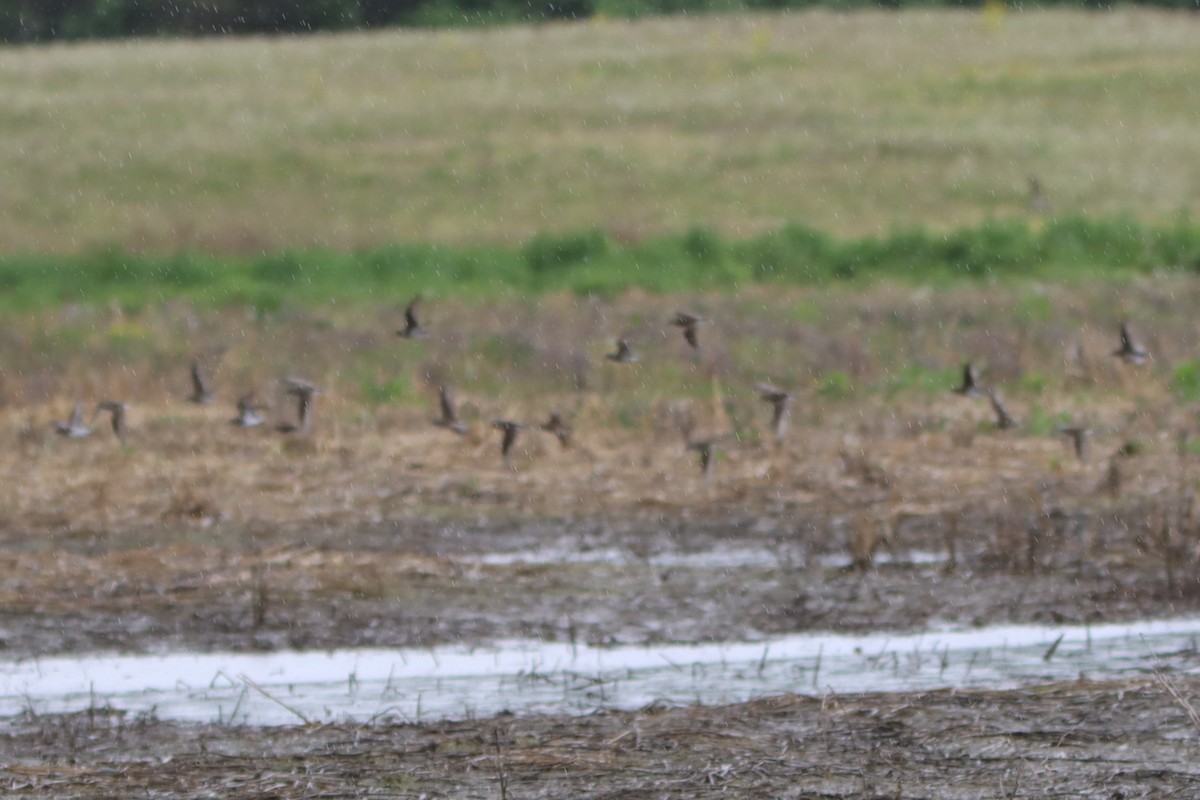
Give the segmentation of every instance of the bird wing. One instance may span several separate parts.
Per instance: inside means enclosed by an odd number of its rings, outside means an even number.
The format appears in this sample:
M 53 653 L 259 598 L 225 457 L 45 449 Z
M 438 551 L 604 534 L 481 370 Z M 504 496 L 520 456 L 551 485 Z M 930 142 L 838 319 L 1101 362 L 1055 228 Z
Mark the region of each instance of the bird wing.
M 193 361 L 191 369 L 191 377 L 193 385 L 194 396 L 199 397 L 211 394 L 211 383 L 203 366 L 199 359 Z
M 410 332 L 420 327 L 416 316 L 416 310 L 421 298 L 416 296 L 407 306 L 405 310 L 406 331 Z
M 452 394 L 449 388 L 442 386 L 439 389 L 439 398 L 442 416 L 442 420 L 448 423 L 452 423 L 457 421 L 457 415 Z

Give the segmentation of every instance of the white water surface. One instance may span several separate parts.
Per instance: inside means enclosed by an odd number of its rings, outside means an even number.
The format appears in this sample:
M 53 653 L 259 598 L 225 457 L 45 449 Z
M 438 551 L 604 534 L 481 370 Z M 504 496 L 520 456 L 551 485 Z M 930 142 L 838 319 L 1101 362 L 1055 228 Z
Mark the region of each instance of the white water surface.
M 924 690 L 949 687 L 1001 689 L 1081 678 L 1108 679 L 1150 675 L 1157 669 L 1200 674 L 1200 617 L 1089 626 L 1017 625 L 896 635 L 799 634 L 755 642 L 687 645 L 593 647 L 582 644 L 509 641 L 490 647 L 441 647 L 430 649 L 352 649 L 312 652 L 115 655 L 94 654 L 0 663 L 0 717 L 31 709 L 39 714 L 108 706 L 132 713 L 153 711 L 160 719 L 274 725 L 311 721 L 393 719 L 410 721 L 483 717 L 502 712 L 586 713 L 599 708 L 635 709 L 653 702 L 719 704 L 790 692 L 809 694 Z

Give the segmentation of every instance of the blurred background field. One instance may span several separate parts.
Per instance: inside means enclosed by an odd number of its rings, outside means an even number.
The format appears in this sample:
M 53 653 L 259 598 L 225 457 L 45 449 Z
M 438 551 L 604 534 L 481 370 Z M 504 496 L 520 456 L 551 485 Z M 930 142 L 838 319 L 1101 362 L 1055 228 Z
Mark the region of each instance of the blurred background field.
M 763 13 L 465 30 L 389 31 L 301 37 L 65 44 L 0 49 L 0 154 L 7 168 L 0 190 L 0 239 L 7 254 L 200 253 L 249 257 L 315 248 L 354 252 L 410 243 L 521 247 L 537 236 L 600 231 L 617 246 L 698 229 L 735 242 L 792 224 L 837 237 L 891 236 L 898 230 L 948 231 L 1016 218 L 1038 228 L 1043 219 L 1076 215 L 1168 226 L 1187 219 L 1200 188 L 1200 165 L 1193 136 L 1200 99 L 1200 18 L 1177 12 L 1125 9 L 1106 13 L 1054 10 L 997 13 L 972 10 Z M 1046 207 L 1030 210 L 1029 177 L 1042 183 Z M 498 269 L 486 253 L 476 257 L 483 269 Z

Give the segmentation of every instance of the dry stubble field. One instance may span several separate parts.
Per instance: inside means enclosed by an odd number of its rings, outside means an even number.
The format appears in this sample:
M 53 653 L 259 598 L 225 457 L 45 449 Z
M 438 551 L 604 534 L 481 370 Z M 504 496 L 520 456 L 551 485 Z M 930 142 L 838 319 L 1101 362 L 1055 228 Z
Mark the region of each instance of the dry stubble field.
M 396 341 L 399 305 L 219 312 L 181 302 L 132 312 L 78 305 L 4 322 L 0 422 L 10 444 L 0 456 L 0 629 L 10 658 L 111 650 L 232 650 L 485 643 L 516 636 L 609 643 L 732 640 L 809 630 L 915 630 L 929 625 L 1122 620 L 1196 611 L 1194 482 L 1196 287 L 1187 277 L 1156 275 L 1128 283 L 747 291 L 735 295 L 427 302 L 428 341 Z M 1061 207 L 1164 218 L 1190 203 L 1195 56 L 1190 16 L 1126 11 L 1106 15 L 933 13 L 769 16 L 466 32 L 5 50 L 0 56 L 13 175 L 0 190 L 11 249 L 68 252 L 98 244 L 245 252 L 314 244 L 355 247 L 406 238 L 463 241 L 522 239 L 534 231 L 597 225 L 596 208 L 618 209 L 602 226 L 632 238 L 697 222 L 743 234 L 796 218 L 839 232 L 869 232 L 894 223 L 955 224 L 1022 210 L 1026 175 L 1039 174 Z M 683 797 L 722 790 L 742 796 L 1194 796 L 1194 719 L 1166 682 L 1149 678 L 1014 691 L 780 698 L 735 706 L 395 725 L 258 729 L 185 725 L 97 712 L 12 718 L 0 733 L 0 785 L 16 796 L 624 796 Z M 277 378 L 298 373 L 325 387 L 312 437 L 231 428 L 232 399 L 250 387 L 272 401 L 272 422 L 288 413 Z M 105 397 L 132 401 L 130 440 L 56 438 L 49 421 Z M 522 435 L 513 471 L 501 467 L 490 419 L 503 414 L 536 424 L 554 406 L 573 420 L 578 446 L 566 451 L 535 429 Z M 985 403 L 948 393 L 967 357 L 1002 391 L 1022 424 L 997 432 Z M 789 443 L 773 450 L 752 384 L 769 378 L 796 393 Z M 219 403 L 202 409 L 185 403 L 189 358 L 218 344 L 229 347 L 216 370 Z M 776 562 L 658 568 L 656 555 L 736 549 L 770 553 Z M 432 426 L 435 383 L 453 383 L 472 433 L 462 439 Z M 712 481 L 703 480 L 678 428 L 690 417 L 698 434 L 725 434 Z M 1129 316 L 1155 358 L 1138 368 L 1111 359 L 1117 320 Z M 664 320 L 683 305 L 707 316 L 702 356 L 691 355 Z M 1085 422 L 1093 432 L 1090 458 L 1079 463 L 1053 426 Z M 603 360 L 614 336 L 629 335 L 645 359 L 628 369 Z M 622 557 L 579 562 L 554 556 L 593 550 Z M 530 553 L 544 561 L 487 562 L 495 554 Z

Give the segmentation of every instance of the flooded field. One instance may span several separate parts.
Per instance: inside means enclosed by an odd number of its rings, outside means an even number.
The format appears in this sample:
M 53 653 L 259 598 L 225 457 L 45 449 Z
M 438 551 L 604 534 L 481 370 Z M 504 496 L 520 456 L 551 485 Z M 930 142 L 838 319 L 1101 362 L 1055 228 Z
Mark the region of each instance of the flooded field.
M 946 689 L 1013 689 L 1074 680 L 1112 681 L 1169 672 L 1174 675 L 1200 676 L 1200 618 L 1091 626 L 1004 626 L 964 631 L 948 630 L 906 635 L 796 635 L 755 642 L 694 645 L 601 647 L 531 641 L 504 642 L 494 647 L 441 647 L 424 650 L 346 650 L 257 654 L 214 653 L 143 656 L 91 655 L 0 664 L 0 715 L 63 713 L 82 708 L 115 708 L 168 720 L 258 726 L 320 722 L 439 721 L 513 714 L 587 714 L 601 708 L 633 710 L 650 705 L 725 705 L 777 694 L 848 694 L 912 692 Z

